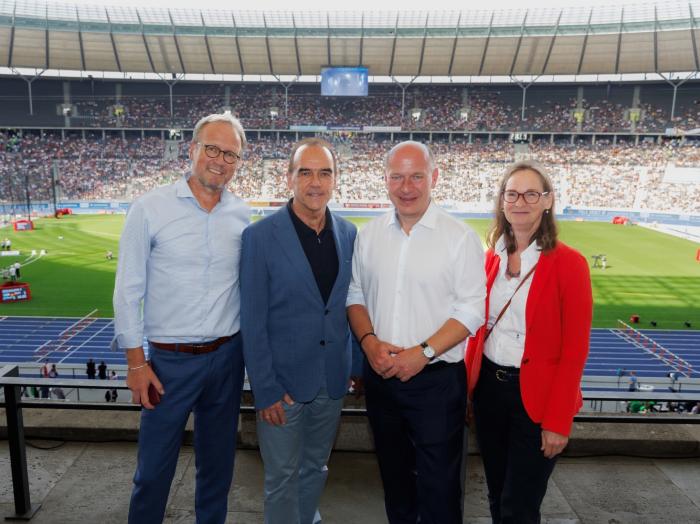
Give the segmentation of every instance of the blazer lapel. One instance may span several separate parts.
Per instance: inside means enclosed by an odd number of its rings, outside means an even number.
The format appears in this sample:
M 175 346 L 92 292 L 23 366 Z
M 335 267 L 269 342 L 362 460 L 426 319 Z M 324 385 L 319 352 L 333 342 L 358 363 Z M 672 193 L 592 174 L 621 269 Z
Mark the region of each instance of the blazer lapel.
M 290 216 L 288 210 L 285 206 L 276 213 L 275 216 L 273 235 L 281 250 L 289 260 L 291 266 L 298 275 L 299 278 L 305 282 L 308 287 L 310 292 L 316 296 L 321 300 L 321 296 L 309 263 L 303 250 Z
M 526 303 L 526 329 L 530 330 L 532 322 L 538 308 L 542 292 L 547 282 L 551 277 L 553 271 L 556 248 L 552 252 L 541 254 L 535 271 L 532 280 Z
M 332 288 L 328 301 L 330 303 L 333 299 L 338 288 L 340 282 L 343 282 L 349 269 L 343 262 L 347 254 L 347 248 L 348 244 L 347 237 L 347 232 L 344 227 L 341 229 L 340 225 L 334 214 L 331 213 L 333 228 L 333 234 L 335 243 L 338 262 L 338 273 Z

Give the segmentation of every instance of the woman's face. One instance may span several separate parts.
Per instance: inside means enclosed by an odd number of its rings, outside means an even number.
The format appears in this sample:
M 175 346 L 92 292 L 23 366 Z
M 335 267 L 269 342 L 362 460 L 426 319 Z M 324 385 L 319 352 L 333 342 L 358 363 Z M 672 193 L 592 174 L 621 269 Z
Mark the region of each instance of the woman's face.
M 552 194 L 542 195 L 544 189 L 541 177 L 534 171 L 530 169 L 523 169 L 513 173 L 507 181 L 504 192 L 501 196 L 501 201 L 505 217 L 515 231 L 534 231 L 538 228 L 545 210 L 551 208 L 553 199 Z M 513 203 L 508 200 L 515 200 Z

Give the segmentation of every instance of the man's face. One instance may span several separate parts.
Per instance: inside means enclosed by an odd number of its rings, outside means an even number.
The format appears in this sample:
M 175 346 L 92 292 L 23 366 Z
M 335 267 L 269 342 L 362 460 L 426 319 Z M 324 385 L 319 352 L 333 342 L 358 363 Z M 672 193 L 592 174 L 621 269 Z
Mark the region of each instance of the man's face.
M 287 174 L 288 188 L 292 190 L 294 195 L 294 210 L 307 214 L 314 214 L 325 211 L 326 206 L 331 197 L 336 181 L 333 158 L 330 152 L 324 147 L 316 145 L 304 145 L 296 151 L 293 163 L 293 171 Z
M 208 192 L 219 193 L 223 190 L 232 178 L 236 171 L 240 162 L 230 164 L 225 161 L 222 154 L 210 159 L 205 150 L 205 145 L 213 145 L 224 151 L 232 151 L 240 156 L 241 150 L 241 141 L 231 125 L 226 122 L 212 122 L 202 127 L 196 142 L 192 142 L 189 149 L 189 155 L 192 162 L 192 172 L 191 183 Z
M 429 206 L 431 195 L 431 191 L 437 182 L 438 174 L 437 168 L 431 169 L 430 163 L 423 149 L 416 145 L 406 144 L 395 151 L 388 163 L 385 174 L 385 180 L 390 200 L 396 208 L 397 215 L 402 222 L 406 221 L 411 224 L 416 223 L 423 215 Z

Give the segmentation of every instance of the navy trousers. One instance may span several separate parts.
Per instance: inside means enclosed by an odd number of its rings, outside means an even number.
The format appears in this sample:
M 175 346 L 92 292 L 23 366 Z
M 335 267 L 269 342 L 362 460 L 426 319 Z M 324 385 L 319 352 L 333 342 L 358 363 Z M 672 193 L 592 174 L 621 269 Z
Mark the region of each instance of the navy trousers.
M 487 484 L 490 510 L 494 524 L 527 524 L 540 522 L 540 507 L 546 492 L 548 481 L 557 459 L 546 459 L 541 449 L 541 426 L 532 421 L 525 410 L 521 399 L 518 369 L 496 365 L 484 357 L 477 386 L 474 393 L 473 405 L 477 439 L 482 457 Z
M 244 371 L 240 334 L 211 353 L 195 355 L 150 348 L 151 365 L 162 383 L 165 391 L 160 403 L 152 410 L 142 409 L 138 448 L 138 456 L 128 520 L 129 524 L 155 524 L 163 521 L 170 486 L 174 475 L 185 426 L 190 413 L 194 412 L 194 443 L 196 470 L 195 506 L 197 524 L 224 524 L 227 511 L 227 499 L 233 475 L 238 419 Z
M 463 362 L 448 364 L 441 362 L 428 366 L 420 373 L 405 383 L 395 378 L 385 380 L 374 372 L 365 361 L 365 387 L 367 414 L 373 432 L 376 451 L 385 493 L 385 506 L 389 524 L 461 524 L 463 504 L 462 467 L 466 402 L 466 374 Z

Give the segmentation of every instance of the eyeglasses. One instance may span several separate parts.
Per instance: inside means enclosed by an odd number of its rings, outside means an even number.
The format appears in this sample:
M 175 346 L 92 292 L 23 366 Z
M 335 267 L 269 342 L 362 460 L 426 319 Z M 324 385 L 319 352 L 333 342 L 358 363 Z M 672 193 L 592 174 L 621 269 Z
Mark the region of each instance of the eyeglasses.
M 231 164 L 235 164 L 241 160 L 240 155 L 232 151 L 224 151 L 215 145 L 209 144 L 204 144 L 198 141 L 197 144 L 204 147 L 205 153 L 209 158 L 216 158 L 223 153 L 223 158 L 226 163 Z
M 539 201 L 541 196 L 545 196 L 549 194 L 549 191 L 542 192 L 532 191 L 528 191 L 521 193 L 517 191 L 513 190 L 507 190 L 502 192 L 502 196 L 504 201 L 508 203 L 516 203 L 518 199 L 522 196 L 525 202 L 529 204 L 535 204 Z

